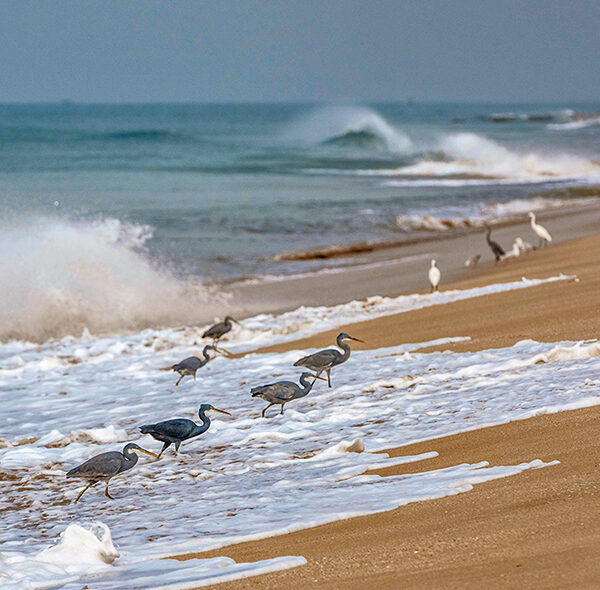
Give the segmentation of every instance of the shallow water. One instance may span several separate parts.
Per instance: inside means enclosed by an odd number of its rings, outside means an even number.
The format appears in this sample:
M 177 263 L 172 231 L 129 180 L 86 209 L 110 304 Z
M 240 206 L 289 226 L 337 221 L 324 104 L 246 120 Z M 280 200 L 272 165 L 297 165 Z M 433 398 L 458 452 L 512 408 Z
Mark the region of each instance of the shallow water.
M 385 478 L 363 474 L 368 470 L 431 456 L 390 458 L 372 451 L 561 409 L 600 403 L 597 348 L 522 342 L 510 348 L 472 353 L 417 353 L 418 344 L 353 353 L 349 361 L 332 372 L 333 389 L 319 382 L 308 397 L 289 404 L 283 416 L 259 417 L 265 402 L 249 397 L 250 387 L 279 379 L 295 379 L 299 373 L 291 364 L 306 351 L 262 355 L 251 354 L 237 361 L 219 357 L 204 368 L 196 381 L 187 379 L 176 389 L 174 374 L 158 370 L 189 354 L 189 346 L 148 330 L 140 335 L 116 339 L 64 340 L 60 346 L 12 344 L 4 348 L 0 386 L 5 417 L 0 452 L 0 508 L 5 526 L 0 532 L 4 553 L 28 555 L 55 540 L 68 524 L 100 519 L 109 526 L 120 552 L 128 559 L 215 548 L 244 539 L 290 531 L 355 515 L 394 508 L 404 503 L 468 491 L 473 484 L 544 465 L 536 461 L 518 466 L 461 465 L 431 472 Z M 207 433 L 184 444 L 178 457 L 168 450 L 159 462 L 143 457 L 134 469 L 111 484 L 116 500 L 108 503 L 99 489 L 88 490 L 78 504 L 71 504 L 81 486 L 63 477 L 68 469 L 95 454 L 119 448 L 131 439 L 147 449 L 159 450 L 160 443 L 137 433 L 140 424 L 177 416 L 193 418 L 198 406 L 205 401 L 235 414 L 232 418 L 217 415 Z M 344 452 L 356 438 L 364 441 L 365 453 Z

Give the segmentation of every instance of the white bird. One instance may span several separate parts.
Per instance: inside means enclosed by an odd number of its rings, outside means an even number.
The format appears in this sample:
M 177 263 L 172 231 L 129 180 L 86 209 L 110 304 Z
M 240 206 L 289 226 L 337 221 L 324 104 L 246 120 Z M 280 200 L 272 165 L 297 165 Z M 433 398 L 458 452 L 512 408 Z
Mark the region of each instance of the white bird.
M 516 243 L 521 253 L 525 253 L 533 250 L 533 246 L 528 242 L 524 241 L 521 237 L 517 237 L 515 240 L 515 245 Z
M 465 267 L 469 268 L 473 268 L 476 267 L 482 255 L 478 254 L 473 256 L 472 256 L 465 261 Z
M 537 235 L 540 239 L 540 247 L 544 246 L 548 243 L 552 241 L 552 238 L 548 231 L 542 226 L 536 223 L 536 218 L 534 212 L 529 212 L 529 216 L 531 221 L 531 226 L 533 230 Z
M 503 260 L 511 258 L 515 258 L 519 256 L 521 252 L 517 239 L 516 238 L 511 249 L 503 255 L 501 256 L 501 260 Z
M 436 265 L 436 260 L 431 260 L 431 266 L 428 275 L 431 286 L 431 292 L 436 291 L 437 292 L 441 277 L 441 273 L 439 269 Z

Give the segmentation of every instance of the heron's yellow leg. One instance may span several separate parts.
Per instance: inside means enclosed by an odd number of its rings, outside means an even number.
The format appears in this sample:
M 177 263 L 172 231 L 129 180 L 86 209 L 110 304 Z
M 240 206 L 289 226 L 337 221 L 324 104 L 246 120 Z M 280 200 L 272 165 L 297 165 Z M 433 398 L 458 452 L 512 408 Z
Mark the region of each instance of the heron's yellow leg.
M 93 482 L 89 484 L 84 488 L 83 488 L 74 501 L 76 504 L 86 490 L 94 484 L 96 482 Z
M 114 500 L 114 499 L 109 493 L 108 487 L 109 483 L 109 481 L 106 482 L 105 492 L 105 496 L 109 499 Z

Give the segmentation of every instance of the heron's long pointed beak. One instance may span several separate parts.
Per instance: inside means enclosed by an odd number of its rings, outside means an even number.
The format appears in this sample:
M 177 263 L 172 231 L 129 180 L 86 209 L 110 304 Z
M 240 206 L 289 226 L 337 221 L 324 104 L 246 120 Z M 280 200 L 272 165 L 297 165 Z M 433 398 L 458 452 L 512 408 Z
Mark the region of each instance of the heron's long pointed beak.
M 315 375 L 312 375 L 316 381 L 318 378 L 318 380 L 327 381 L 327 379 L 323 377 Z
M 354 337 L 350 337 L 350 339 L 361 343 L 366 343 L 366 342 L 360 339 Z
M 216 351 L 225 355 L 229 357 L 232 357 L 233 355 L 231 352 L 223 348 L 218 347 L 220 348 L 215 347 L 215 349 Z
M 216 412 L 217 412 L 231 416 L 232 416 L 232 414 L 226 411 L 218 409 L 213 407 L 212 410 Z
M 144 453 L 152 456 L 158 458 L 158 455 L 153 452 L 146 450 L 142 448 L 139 448 L 135 450 L 137 450 Z

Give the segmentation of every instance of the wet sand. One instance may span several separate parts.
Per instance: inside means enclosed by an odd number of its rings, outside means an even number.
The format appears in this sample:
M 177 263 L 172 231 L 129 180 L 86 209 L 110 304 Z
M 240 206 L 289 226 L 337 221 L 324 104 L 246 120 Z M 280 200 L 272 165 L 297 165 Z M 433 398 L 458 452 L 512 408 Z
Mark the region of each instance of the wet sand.
M 376 295 L 389 296 L 407 292 L 414 292 L 428 288 L 427 272 L 431 258 L 436 259 L 442 272 L 442 285 L 487 273 L 494 268 L 494 259 L 485 239 L 485 230 L 476 230 L 448 235 L 440 234 L 434 238 L 352 254 L 342 259 L 347 266 L 307 276 L 292 277 L 259 283 L 228 284 L 227 289 L 232 294 L 231 311 L 241 317 L 264 313 L 279 313 L 295 309 L 303 305 L 314 306 L 339 304 Z M 552 234 L 554 246 L 576 237 L 582 237 L 596 234 L 600 227 L 600 203 L 544 212 L 538 216 L 538 222 L 543 224 Z M 527 217 L 523 216 L 522 221 L 494 228 L 491 237 L 509 251 L 517 235 L 534 245 L 538 241 L 530 226 Z M 467 259 L 476 254 L 481 254 L 481 261 L 476 269 L 467 269 L 464 264 Z
M 496 426 L 391 450 L 392 455 L 438 451 L 437 459 L 392 468 L 379 474 L 399 474 L 485 460 L 494 465 L 508 465 L 536 459 L 561 461 L 558 465 L 475 486 L 472 491 L 443 499 L 415 503 L 392 511 L 343 521 L 279 537 L 227 547 L 201 556 L 226 555 L 238 561 L 250 561 L 283 555 L 304 555 L 309 562 L 306 566 L 220 586 L 224 588 L 482 588 L 592 588 L 600 585 L 600 461 L 598 427 L 600 408 L 593 407 Z M 472 350 L 509 346 L 524 338 L 551 341 L 597 338 L 600 333 L 600 236 L 590 236 L 538 251 L 446 287 L 464 288 L 521 278 L 542 278 L 561 273 L 578 276 L 579 281 L 565 281 L 423 309 L 351 325 L 342 329 L 368 341 L 367 347 L 375 348 L 450 336 L 471 336 L 470 342 L 445 345 L 443 349 Z M 337 330 L 268 349 L 273 351 L 330 345 Z

